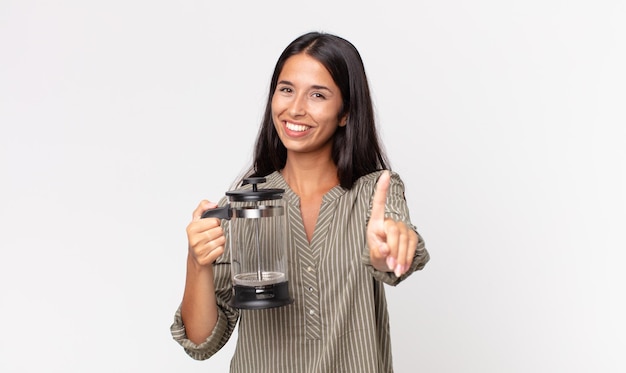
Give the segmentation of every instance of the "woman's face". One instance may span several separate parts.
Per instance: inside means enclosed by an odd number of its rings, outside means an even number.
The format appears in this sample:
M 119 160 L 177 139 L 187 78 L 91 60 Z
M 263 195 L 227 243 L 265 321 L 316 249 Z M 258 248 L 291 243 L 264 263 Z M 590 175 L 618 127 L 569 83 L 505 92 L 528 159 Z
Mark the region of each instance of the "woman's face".
M 282 142 L 289 152 L 304 153 L 326 151 L 330 153 L 332 146 L 332 137 L 338 126 L 345 126 L 345 117 L 339 118 L 343 103 L 340 90 L 325 67 L 315 59 L 301 52 L 287 59 L 278 78 L 276 89 L 272 98 L 271 106 L 274 125 Z

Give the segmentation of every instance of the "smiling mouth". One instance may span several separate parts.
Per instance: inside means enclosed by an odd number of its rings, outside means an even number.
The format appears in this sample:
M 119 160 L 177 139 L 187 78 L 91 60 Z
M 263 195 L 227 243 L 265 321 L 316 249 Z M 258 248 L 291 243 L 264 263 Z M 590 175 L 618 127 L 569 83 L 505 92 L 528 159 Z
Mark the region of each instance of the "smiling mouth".
M 303 132 L 309 129 L 310 127 L 308 126 L 286 122 L 285 124 L 287 129 L 291 130 L 289 131 L 299 132 Z

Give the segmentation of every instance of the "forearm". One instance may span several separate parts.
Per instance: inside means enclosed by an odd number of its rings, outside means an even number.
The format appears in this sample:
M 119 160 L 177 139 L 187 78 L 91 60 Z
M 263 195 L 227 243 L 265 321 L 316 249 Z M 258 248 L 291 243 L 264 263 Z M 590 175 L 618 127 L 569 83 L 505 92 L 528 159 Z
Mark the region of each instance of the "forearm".
M 217 322 L 218 316 L 212 265 L 206 266 L 200 266 L 189 256 L 187 260 L 187 270 L 185 288 L 181 308 L 181 314 L 188 339 L 194 343 L 199 344 L 206 340 L 212 333 Z

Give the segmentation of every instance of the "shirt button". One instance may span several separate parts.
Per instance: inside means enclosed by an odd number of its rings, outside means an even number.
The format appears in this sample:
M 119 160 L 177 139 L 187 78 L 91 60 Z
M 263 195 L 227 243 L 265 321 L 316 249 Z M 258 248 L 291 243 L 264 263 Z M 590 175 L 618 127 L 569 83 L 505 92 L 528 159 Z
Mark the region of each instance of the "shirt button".
M 308 287 L 308 290 L 311 292 L 314 290 L 313 287 Z
M 308 266 L 307 269 L 308 272 L 313 272 L 313 267 L 312 266 Z
M 309 314 L 312 315 L 316 314 L 315 313 L 315 311 L 311 309 L 310 311 L 309 309 Z

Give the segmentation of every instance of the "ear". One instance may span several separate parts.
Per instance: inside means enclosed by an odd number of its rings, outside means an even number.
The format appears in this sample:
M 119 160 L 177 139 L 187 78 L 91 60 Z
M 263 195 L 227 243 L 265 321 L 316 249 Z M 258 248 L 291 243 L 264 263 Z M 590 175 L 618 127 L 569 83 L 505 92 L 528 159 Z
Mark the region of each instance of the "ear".
M 348 116 L 346 113 L 344 116 L 340 118 L 339 125 L 341 127 L 342 127 L 346 126 L 347 122 Z

